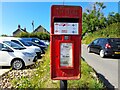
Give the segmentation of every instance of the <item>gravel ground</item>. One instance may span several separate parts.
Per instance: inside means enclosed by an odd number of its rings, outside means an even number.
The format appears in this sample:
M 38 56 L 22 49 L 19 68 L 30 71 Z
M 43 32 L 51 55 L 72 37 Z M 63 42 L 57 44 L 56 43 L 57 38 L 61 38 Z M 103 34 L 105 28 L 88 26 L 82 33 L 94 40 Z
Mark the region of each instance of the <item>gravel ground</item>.
M 34 72 L 36 69 L 36 64 L 34 65 L 32 65 L 23 70 L 11 70 L 7 73 L 3 74 L 0 78 L 0 90 L 3 89 L 13 89 L 14 88 L 11 83 L 10 81 L 15 78 L 18 79 L 16 78 L 27 77 L 31 77 L 32 73 L 30 72 Z M 40 64 L 40 60 L 41 61 L 40 59 L 37 64 L 37 65 Z
M 12 71 L 8 72 L 8 74 L 6 74 L 5 75 L 1 77 L 1 79 L 0 79 L 0 88 L 4 88 L 5 89 L 5 88 L 15 88 L 12 86 L 11 82 L 10 82 L 12 79 L 14 79 L 14 78 L 21 78 L 23 75 L 24 77 L 30 77 L 31 76 L 31 73 L 33 71 L 33 69 L 31 70 L 30 68 L 29 70 L 12 70 Z M 34 70 L 35 70 L 35 69 Z

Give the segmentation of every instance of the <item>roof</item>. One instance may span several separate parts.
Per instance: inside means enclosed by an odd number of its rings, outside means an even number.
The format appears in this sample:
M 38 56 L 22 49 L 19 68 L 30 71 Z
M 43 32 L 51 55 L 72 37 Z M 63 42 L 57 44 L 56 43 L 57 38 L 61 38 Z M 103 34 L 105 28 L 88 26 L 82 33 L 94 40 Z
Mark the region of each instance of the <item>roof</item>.
M 39 25 L 33 32 L 35 32 L 40 28 L 43 26 Z
M 17 29 L 17 30 L 12 33 L 14 34 L 19 31 L 26 32 L 28 32 L 23 29 Z
M 39 28 L 43 28 L 45 31 L 49 33 L 45 28 L 40 25 L 32 32 L 37 32 Z

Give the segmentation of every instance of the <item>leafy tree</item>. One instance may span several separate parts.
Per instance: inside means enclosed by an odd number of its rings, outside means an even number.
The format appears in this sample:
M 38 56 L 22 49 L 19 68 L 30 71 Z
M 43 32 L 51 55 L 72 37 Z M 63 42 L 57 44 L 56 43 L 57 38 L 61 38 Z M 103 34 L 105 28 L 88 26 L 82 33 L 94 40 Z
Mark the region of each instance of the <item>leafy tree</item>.
M 7 37 L 9 35 L 4 34 L 0 35 L 3 37 Z
M 86 9 L 86 12 L 83 13 L 83 34 L 88 33 L 92 32 L 90 33 L 92 33 L 97 30 L 103 28 L 107 27 L 106 26 L 106 18 L 105 18 L 103 13 L 102 12 L 103 9 L 107 7 L 103 4 L 105 3 L 96 2 L 95 4 L 94 2 L 92 9 Z
M 111 12 L 110 12 L 107 18 L 107 25 L 108 25 L 115 23 L 120 22 L 120 14 L 119 13 Z

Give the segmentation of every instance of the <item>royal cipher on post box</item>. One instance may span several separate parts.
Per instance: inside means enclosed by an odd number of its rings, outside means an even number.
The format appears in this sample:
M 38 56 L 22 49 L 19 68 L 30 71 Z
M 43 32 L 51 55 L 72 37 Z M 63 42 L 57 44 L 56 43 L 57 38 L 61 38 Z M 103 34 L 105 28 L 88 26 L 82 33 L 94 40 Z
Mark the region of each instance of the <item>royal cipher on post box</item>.
M 50 65 L 51 71 L 51 79 L 56 80 L 72 80 L 79 79 L 81 75 L 81 68 L 80 70 L 81 64 L 80 60 L 81 54 L 81 43 L 82 25 L 82 8 L 79 6 L 75 6 L 57 5 L 53 5 L 51 8 L 51 28 L 50 43 L 50 47 L 51 61 Z

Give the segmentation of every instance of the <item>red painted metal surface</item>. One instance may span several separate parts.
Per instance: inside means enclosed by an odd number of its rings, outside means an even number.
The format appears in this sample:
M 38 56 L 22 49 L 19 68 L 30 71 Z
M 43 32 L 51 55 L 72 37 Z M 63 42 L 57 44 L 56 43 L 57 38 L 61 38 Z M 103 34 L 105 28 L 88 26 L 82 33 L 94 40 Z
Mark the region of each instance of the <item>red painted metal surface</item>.
M 51 67 L 50 71 L 51 69 L 51 79 L 56 80 L 72 80 L 79 79 L 81 75 L 81 68 L 80 70 L 81 64 L 80 60 L 81 56 L 81 42 L 82 26 L 82 8 L 79 6 L 73 6 L 57 5 L 53 5 L 51 8 L 51 28 L 50 43 L 51 61 L 50 63 Z M 74 35 L 73 33 L 73 35 L 59 34 L 54 34 L 54 23 L 56 19 L 60 22 L 62 22 L 63 21 L 67 23 L 72 22 L 77 22 L 78 24 L 78 34 Z M 60 49 L 60 45 L 63 43 L 68 43 L 72 44 L 72 65 L 70 66 L 61 66 L 60 63 L 60 54 L 61 50 Z M 67 36 L 67 39 L 65 39 L 65 36 Z M 64 21 L 65 19 L 67 21 Z M 56 32 L 58 32 L 57 29 Z M 64 20 L 62 20 L 63 18 Z

